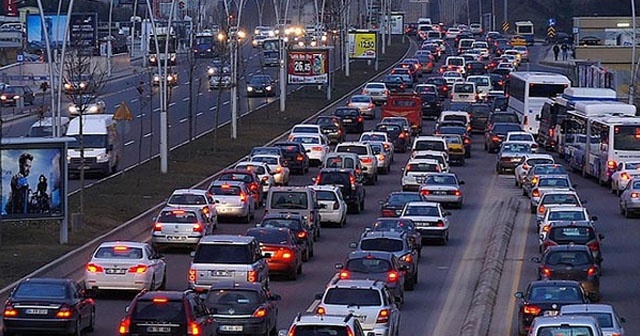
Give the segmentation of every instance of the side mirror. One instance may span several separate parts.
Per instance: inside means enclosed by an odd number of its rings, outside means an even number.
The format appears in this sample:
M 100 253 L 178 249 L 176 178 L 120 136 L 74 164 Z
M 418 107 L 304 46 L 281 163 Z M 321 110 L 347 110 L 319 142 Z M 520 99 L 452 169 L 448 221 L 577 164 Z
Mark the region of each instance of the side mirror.
M 282 299 L 280 295 L 278 294 L 274 294 L 269 297 L 269 300 L 276 301 L 280 301 Z
M 463 181 L 462 179 L 460 182 L 459 180 L 459 185 L 464 185 L 465 183 L 464 179 Z
M 125 312 L 127 312 L 127 314 L 130 308 L 130 306 L 128 305 L 126 306 L 125 307 Z
M 593 221 L 597 221 L 598 219 L 598 217 L 596 216 L 592 216 L 591 219 Z
M 267 258 L 267 259 L 272 257 L 272 253 L 264 253 L 262 256 L 262 258 Z
M 357 242 L 352 242 L 350 243 L 349 244 L 349 248 L 354 249 L 358 248 L 357 247 Z
M 334 266 L 335 269 L 343 269 L 344 267 L 345 266 L 341 263 L 336 263 Z
M 321 300 L 323 295 L 322 293 L 315 293 L 314 295 L 314 299 L 317 300 Z
M 575 188 L 573 189 L 577 188 L 577 186 L 579 185 L 575 184 L 570 185 L 573 187 L 571 188 Z
M 539 257 L 533 257 L 529 260 L 535 263 L 539 263 L 541 262 L 541 258 Z
M 602 234 L 600 233 L 599 232 L 598 237 L 601 241 L 602 240 L 606 237 Z
M 524 298 L 524 294 L 521 292 L 516 292 L 515 294 L 514 292 L 514 297 L 520 299 Z
M 195 251 L 191 251 L 190 253 L 190 257 L 192 258 L 195 257 Z
M 383 204 L 384 206 L 385 202 L 384 200 L 380 200 L 379 199 L 378 204 L 382 206 Z
M 288 330 L 284 329 L 278 331 L 278 336 L 287 336 Z
M 450 216 L 452 213 L 450 211 L 446 211 L 442 214 L 444 214 L 444 216 Z

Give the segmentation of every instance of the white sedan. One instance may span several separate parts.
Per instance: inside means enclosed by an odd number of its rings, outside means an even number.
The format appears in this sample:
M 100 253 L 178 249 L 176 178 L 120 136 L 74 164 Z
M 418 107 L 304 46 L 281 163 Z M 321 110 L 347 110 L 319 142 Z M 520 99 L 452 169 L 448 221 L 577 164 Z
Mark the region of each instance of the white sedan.
M 547 154 L 526 154 L 522 159 L 522 161 L 514 168 L 515 182 L 515 186 L 522 187 L 522 183 L 531 167 L 537 164 L 551 164 L 555 163 L 554 159 L 551 155 Z
M 506 142 L 514 141 L 521 142 L 525 142 L 529 144 L 531 148 L 532 152 L 537 153 L 539 149 L 539 147 L 535 139 L 532 134 L 528 132 L 517 131 L 515 132 L 508 132 L 505 140 L 503 141 Z
M 617 164 L 616 170 L 611 176 L 611 192 L 620 195 L 630 181 L 635 178 L 640 176 L 640 161 L 629 161 L 627 162 L 621 162 Z
M 89 114 L 102 114 L 106 112 L 106 105 L 104 101 L 92 95 L 81 95 L 76 97 L 73 102 L 68 105 L 68 112 L 70 117 Z
M 274 177 L 270 169 L 269 165 L 263 162 L 257 162 L 243 161 L 236 164 L 235 169 L 245 169 L 250 171 L 254 171 L 260 180 L 265 198 L 271 186 L 275 186 L 276 184 Z
M 311 134 L 295 134 L 290 137 L 290 141 L 294 142 L 301 143 L 307 152 L 310 161 L 314 162 L 318 165 L 323 164 L 325 155 L 330 152 L 330 149 L 328 141 L 325 137 L 321 135 Z
M 250 162 L 262 162 L 268 164 L 269 168 L 273 175 L 276 184 L 281 185 L 288 185 L 289 182 L 290 170 L 287 166 L 287 163 L 281 158 L 283 157 L 276 155 L 263 154 L 259 155 L 256 155 L 250 158 Z
M 440 204 L 436 202 L 408 202 L 404 207 L 400 217 L 411 219 L 416 224 L 416 228 L 421 234 L 423 244 L 428 239 L 436 239 L 440 241 L 442 245 L 446 245 L 449 239 L 449 221 L 447 217 L 450 213 L 448 211 L 444 211 Z
M 166 282 L 166 263 L 164 257 L 158 253 L 152 246 L 146 243 L 125 241 L 126 242 L 104 242 L 96 249 L 86 267 L 84 280 L 87 288 L 97 290 L 160 290 L 164 289 Z

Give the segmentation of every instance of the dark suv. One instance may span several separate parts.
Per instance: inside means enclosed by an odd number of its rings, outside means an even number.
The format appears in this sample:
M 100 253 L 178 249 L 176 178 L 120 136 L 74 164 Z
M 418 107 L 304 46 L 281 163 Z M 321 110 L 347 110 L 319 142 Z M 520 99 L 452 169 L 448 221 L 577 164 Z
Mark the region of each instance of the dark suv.
M 505 139 L 508 132 L 517 131 L 523 131 L 519 124 L 511 123 L 499 123 L 494 123 L 487 126 L 488 128 L 485 132 L 485 142 L 484 149 L 489 152 L 497 152 L 500 148 L 503 141 Z
M 282 150 L 284 158 L 287 163 L 289 168 L 292 173 L 297 173 L 301 175 L 309 171 L 309 160 L 306 149 L 304 147 L 301 143 L 291 142 L 279 142 L 272 145 L 275 147 L 280 147 Z
M 389 140 L 393 143 L 395 152 L 404 153 L 407 151 L 411 144 L 410 141 L 410 133 L 405 131 L 400 124 L 387 124 L 379 123 L 374 129 L 374 131 L 379 132 L 383 132 L 387 133 Z
M 335 110 L 333 114 L 334 116 L 339 117 L 342 121 L 343 127 L 346 132 L 355 133 L 362 133 L 364 130 L 364 119 L 359 109 L 358 108 L 340 107 Z
M 127 315 L 121 320 L 118 330 L 120 336 L 137 335 L 157 335 L 161 334 L 172 335 L 198 335 L 209 336 L 216 335 L 216 326 L 208 308 L 194 291 L 141 291 L 127 307 Z
M 315 185 L 336 185 L 340 187 L 343 196 L 350 210 L 357 213 L 364 209 L 365 197 L 365 190 L 361 180 L 357 179 L 355 171 L 351 169 L 322 168 L 314 180 Z

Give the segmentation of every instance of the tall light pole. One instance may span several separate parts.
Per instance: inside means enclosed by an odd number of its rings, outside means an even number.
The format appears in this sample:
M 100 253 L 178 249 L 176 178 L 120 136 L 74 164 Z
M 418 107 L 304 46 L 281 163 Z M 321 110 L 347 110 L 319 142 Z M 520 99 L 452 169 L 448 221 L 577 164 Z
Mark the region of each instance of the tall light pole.
M 634 101 L 636 80 L 637 69 L 636 68 L 636 53 L 637 35 L 636 31 L 637 27 L 636 23 L 636 19 L 635 0 L 630 0 L 631 4 L 632 20 L 633 37 L 631 63 L 631 78 L 629 88 L 629 92 L 628 103 L 633 105 Z
M 286 28 L 287 16 L 288 14 L 289 0 L 286 0 L 284 14 L 284 18 L 280 21 L 281 7 L 279 5 L 278 0 L 273 0 L 274 7 L 277 24 L 280 24 L 282 21 L 282 27 L 279 27 L 279 32 L 278 36 L 279 42 L 279 77 L 280 95 L 279 100 L 280 106 L 280 112 L 284 112 L 286 108 L 286 73 L 285 50 L 286 44 L 284 39 L 284 35 Z
M 57 102 L 56 109 L 53 113 L 57 113 L 57 118 L 53 118 L 59 120 L 61 116 L 61 109 L 62 101 L 61 103 L 62 93 L 62 78 L 64 67 L 65 54 L 66 52 L 67 38 L 69 34 L 69 30 L 71 15 L 74 3 L 74 0 L 70 0 L 67 13 L 67 18 L 63 35 L 62 40 L 62 47 L 59 65 L 58 69 L 58 73 Z M 57 136 L 62 136 L 61 123 L 58 122 L 57 128 L 58 128 Z
M 483 5 L 482 0 L 478 0 L 478 12 L 479 14 L 478 19 L 479 17 L 478 21 L 481 25 L 481 27 L 486 28 L 483 24 Z
M 49 32 L 47 31 L 47 27 L 45 23 L 45 18 L 41 0 L 38 0 L 37 3 L 39 9 L 41 20 L 42 28 L 44 32 L 45 41 L 47 56 L 47 60 L 49 73 L 51 92 L 50 107 L 53 119 L 53 135 L 56 137 L 60 137 L 60 127 L 57 126 L 61 124 L 59 118 L 56 118 L 55 103 L 55 95 L 53 94 L 54 86 L 54 64 L 53 64 L 51 48 L 49 37 Z
M 112 24 L 113 4 L 114 0 L 109 0 L 109 8 L 108 29 L 107 52 L 107 76 L 111 78 L 112 72 Z M 131 42 L 133 45 L 133 40 Z
M 238 102 L 238 52 L 238 40 L 241 36 L 240 31 L 240 23 L 242 11 L 246 0 L 239 0 L 237 17 L 235 27 L 235 34 L 229 34 L 231 39 L 230 51 L 231 83 L 230 97 L 231 101 L 231 138 L 236 140 L 237 136 Z M 227 18 L 230 19 L 229 3 L 225 0 L 224 2 L 225 10 L 227 14 Z M 231 22 L 229 22 L 229 26 L 231 26 Z
M 508 22 L 508 0 L 504 0 L 503 9 L 503 19 L 504 17 L 503 23 L 506 22 Z
M 470 4 L 469 0 L 466 0 L 466 3 L 467 25 L 470 25 Z

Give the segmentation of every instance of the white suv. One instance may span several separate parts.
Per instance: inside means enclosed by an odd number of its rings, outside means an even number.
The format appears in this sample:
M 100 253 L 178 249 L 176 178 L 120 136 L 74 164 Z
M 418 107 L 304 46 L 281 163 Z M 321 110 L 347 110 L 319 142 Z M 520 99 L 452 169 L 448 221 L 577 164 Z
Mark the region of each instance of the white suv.
M 278 336 L 314 335 L 342 335 L 365 336 L 362 326 L 358 319 L 353 314 L 337 315 L 298 314 L 291 325 L 288 330 L 279 330 Z
M 316 313 L 321 315 L 328 314 L 346 315 L 352 312 L 362 325 L 362 328 L 366 334 L 372 332 L 379 336 L 387 336 L 398 335 L 400 325 L 400 312 L 392 296 L 389 292 L 384 281 L 376 280 L 339 280 L 335 284 L 329 285 L 323 294 L 317 294 L 316 299 L 320 300 Z

